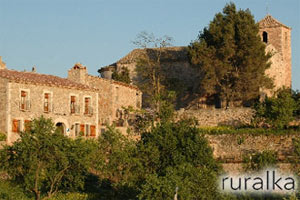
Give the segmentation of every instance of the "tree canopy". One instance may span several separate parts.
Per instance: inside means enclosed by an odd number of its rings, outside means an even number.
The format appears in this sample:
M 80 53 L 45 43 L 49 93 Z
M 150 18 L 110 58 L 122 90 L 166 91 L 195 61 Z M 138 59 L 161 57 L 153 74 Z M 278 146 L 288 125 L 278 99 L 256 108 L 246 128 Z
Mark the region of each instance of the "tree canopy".
M 197 68 L 200 78 L 195 91 L 205 97 L 215 96 L 225 102 L 226 106 L 231 102 L 241 101 L 246 102 L 259 96 L 259 88 L 273 88 L 272 80 L 265 75 L 265 70 L 269 68 L 270 64 L 269 60 L 272 54 L 265 54 L 265 47 L 258 34 L 259 28 L 252 15 L 249 10 L 237 10 L 235 4 L 231 3 L 225 6 L 222 13 L 217 13 L 214 18 L 210 23 L 208 27 L 201 32 L 196 40 L 189 45 L 189 56 L 191 64 Z

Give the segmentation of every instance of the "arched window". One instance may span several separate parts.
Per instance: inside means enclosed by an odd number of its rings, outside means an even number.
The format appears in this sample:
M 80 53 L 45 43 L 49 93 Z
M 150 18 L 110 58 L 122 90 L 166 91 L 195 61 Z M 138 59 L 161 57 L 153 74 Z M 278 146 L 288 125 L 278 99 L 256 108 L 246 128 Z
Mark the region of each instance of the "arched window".
M 263 34 L 263 42 L 268 43 L 268 36 L 267 32 L 264 31 Z

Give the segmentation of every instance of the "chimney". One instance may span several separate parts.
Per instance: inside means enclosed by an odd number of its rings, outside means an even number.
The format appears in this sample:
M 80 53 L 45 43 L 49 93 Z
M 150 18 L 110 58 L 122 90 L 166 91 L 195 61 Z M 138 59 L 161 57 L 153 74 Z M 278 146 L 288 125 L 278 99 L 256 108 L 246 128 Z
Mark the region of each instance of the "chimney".
M 2 56 L 0 56 L 0 69 L 6 69 L 6 62 L 5 64 L 2 60 Z
M 84 67 L 81 63 L 77 63 L 69 70 L 68 71 L 68 79 L 72 80 L 73 81 L 78 82 L 82 84 L 86 84 L 87 69 L 85 65 Z

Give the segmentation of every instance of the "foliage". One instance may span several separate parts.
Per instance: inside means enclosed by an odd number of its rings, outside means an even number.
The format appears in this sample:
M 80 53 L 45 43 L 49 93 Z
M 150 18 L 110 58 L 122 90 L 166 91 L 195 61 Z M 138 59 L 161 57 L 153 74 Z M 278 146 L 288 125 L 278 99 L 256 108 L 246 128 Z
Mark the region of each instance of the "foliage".
M 274 167 L 277 162 L 277 156 L 275 152 L 266 150 L 268 151 L 266 151 L 258 152 L 252 155 L 248 155 L 244 157 L 244 168 L 245 170 L 249 170 L 258 171 L 266 167 Z
M 196 186 L 201 187 L 200 182 L 205 181 L 205 192 L 206 197 L 211 197 L 212 200 L 217 194 L 215 189 L 216 177 L 219 167 L 212 155 L 212 150 L 209 146 L 207 140 L 200 134 L 198 129 L 186 121 L 179 121 L 181 122 L 174 123 L 170 122 L 159 124 L 150 131 L 143 134 L 141 139 L 138 144 L 138 155 L 141 159 L 145 180 L 141 188 L 140 199 L 148 199 L 151 195 L 155 195 L 155 199 L 167 199 L 174 196 L 175 187 L 179 187 L 178 196 L 184 196 L 184 199 L 197 199 L 204 195 L 203 192 L 200 196 L 201 188 L 195 189 Z
M 44 196 L 51 197 L 59 191 L 66 190 L 71 191 L 79 188 L 83 188 L 85 174 L 87 173 L 89 167 L 93 144 L 91 141 L 79 139 L 75 140 L 70 139 L 55 131 L 54 125 L 50 119 L 45 119 L 43 116 L 38 119 L 32 120 L 31 129 L 21 134 L 21 139 L 13 143 L 13 146 L 5 146 L 3 150 L 1 150 L 1 168 L 7 172 L 15 184 L 19 185 L 27 191 L 31 192 L 35 195 L 35 199 L 39 199 Z
M 160 200 L 169 199 L 173 199 L 175 194 L 176 188 L 178 188 L 178 198 L 187 200 L 196 199 L 216 199 L 219 197 L 216 191 L 217 189 L 215 185 L 216 175 L 213 171 L 207 168 L 196 167 L 189 163 L 185 163 L 172 167 L 167 167 L 165 176 L 159 176 L 156 174 L 150 174 L 146 179 L 146 183 L 142 187 L 141 193 L 139 195 L 139 199 L 155 199 Z
M 299 135 L 300 131 L 300 129 L 295 128 L 283 129 L 274 129 L 268 128 L 270 129 L 262 128 L 234 127 L 225 126 L 222 126 L 218 127 L 200 127 L 199 130 L 202 134 L 217 135 L 227 134 L 238 135 L 286 135 L 290 134 Z
M 11 182 L 1 180 L 0 183 L 0 199 L 3 200 L 29 200 L 30 198 L 26 195 L 24 190 L 20 187 L 17 185 L 10 183 Z
M 271 125 L 272 127 L 279 128 L 283 128 L 288 126 L 289 122 L 291 122 L 294 118 L 293 113 L 295 112 L 296 106 L 295 100 L 292 98 L 292 94 L 290 89 L 284 89 L 284 88 L 279 90 L 275 93 L 273 97 L 268 98 L 268 97 L 262 102 L 260 102 L 255 106 L 256 114 L 255 120 L 259 122 L 265 121 L 266 123 Z
M 0 141 L 6 141 L 7 137 L 5 133 L 0 132 Z
M 127 185 L 131 183 L 135 177 L 135 173 L 134 169 L 138 166 L 138 160 L 134 155 L 136 148 L 135 141 L 131 139 L 129 135 L 126 136 L 121 134 L 120 132 L 113 127 L 108 127 L 108 130 L 101 134 L 98 139 L 98 150 L 96 154 L 98 158 L 95 158 L 94 167 L 97 173 L 102 180 L 107 179 L 115 189 L 116 189 L 122 185 Z M 131 195 L 135 196 L 134 189 Z
M 226 107 L 231 102 L 241 101 L 245 102 L 259 97 L 259 88 L 273 88 L 272 80 L 265 75 L 265 70 L 271 66 L 269 61 L 271 54 L 265 54 L 265 45 L 262 43 L 258 33 L 259 29 L 258 24 L 256 24 L 253 16 L 248 9 L 237 11 L 234 4 L 230 3 L 225 6 L 222 13 L 217 13 L 214 18 L 210 23 L 208 28 L 205 28 L 199 35 L 196 41 L 192 42 L 189 46 L 189 52 L 190 62 L 198 69 L 199 83 L 194 83 L 198 86 L 196 92 L 203 96 L 209 97 L 212 96 L 219 98 L 226 103 Z
M 139 78 L 138 85 L 143 93 L 143 107 L 149 107 L 155 110 L 156 113 L 160 113 L 161 107 L 165 105 L 161 104 L 172 103 L 175 99 L 175 95 L 170 95 L 170 91 L 165 88 L 169 84 L 167 74 L 164 70 L 162 66 L 161 60 L 163 52 L 165 47 L 171 46 L 172 37 L 166 36 L 157 38 L 152 34 L 145 32 L 141 32 L 133 43 L 139 47 L 145 48 L 145 52 L 140 56 L 137 62 L 136 73 Z
M 296 108 L 294 114 L 296 116 L 299 118 L 300 118 L 300 92 L 298 91 L 293 91 L 292 94 L 292 96 L 296 103 Z
M 118 81 L 123 82 L 129 84 L 131 83 L 131 80 L 129 75 L 129 71 L 127 67 L 122 67 L 122 68 L 119 73 L 116 69 L 112 74 L 112 79 Z

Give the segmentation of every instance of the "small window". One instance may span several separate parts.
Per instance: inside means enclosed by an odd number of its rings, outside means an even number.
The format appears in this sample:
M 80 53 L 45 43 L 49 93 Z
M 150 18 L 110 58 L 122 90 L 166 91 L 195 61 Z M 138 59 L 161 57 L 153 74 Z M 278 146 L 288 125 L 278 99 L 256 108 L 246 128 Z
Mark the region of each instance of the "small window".
M 268 33 L 264 31 L 263 34 L 263 42 L 268 43 Z
M 21 131 L 21 121 L 19 120 L 14 119 L 12 122 L 12 132 L 16 133 L 20 133 Z
M 90 136 L 90 125 L 88 124 L 85 125 L 85 132 L 86 130 L 85 135 L 86 136 Z
M 50 100 L 51 102 L 50 97 L 50 93 L 45 93 L 44 96 L 44 112 L 50 112 Z
M 77 115 L 80 111 L 79 112 L 79 107 L 76 102 L 76 96 L 71 96 L 70 108 L 71 114 L 77 113 Z
M 25 111 L 30 109 L 30 102 L 28 98 L 28 93 L 27 91 L 23 91 L 22 89 L 21 94 L 21 95 L 20 99 L 21 97 L 20 104 L 20 110 Z

